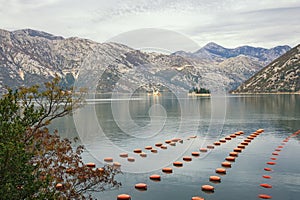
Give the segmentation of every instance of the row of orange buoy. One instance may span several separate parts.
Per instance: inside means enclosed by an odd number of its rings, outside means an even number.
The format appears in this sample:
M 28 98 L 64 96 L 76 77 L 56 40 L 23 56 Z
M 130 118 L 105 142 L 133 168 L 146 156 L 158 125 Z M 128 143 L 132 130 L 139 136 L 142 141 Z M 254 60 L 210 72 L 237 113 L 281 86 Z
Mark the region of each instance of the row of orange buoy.
M 243 131 L 239 131 L 237 132 L 236 132 L 227 136 L 226 136 L 218 141 L 214 142 L 213 144 L 216 146 L 219 146 L 236 137 L 244 134 L 244 132 Z M 221 163 L 222 167 L 226 167 L 227 168 L 231 167 L 231 163 L 229 161 L 233 162 L 234 161 L 237 154 L 236 152 L 231 153 L 226 159 L 227 161 Z M 202 185 L 201 190 L 207 193 L 213 193 L 215 188 L 211 185 Z M 209 179 L 210 182 L 217 183 L 221 182 L 221 177 L 217 176 L 210 176 Z M 218 168 L 214 171 L 218 174 L 226 174 L 226 169 L 224 168 Z M 208 145 L 207 148 L 213 149 L 215 147 L 211 145 Z
M 244 134 L 242 133 L 244 132 L 240 131 L 233 134 L 229 135 L 231 136 L 227 136 L 223 139 L 220 139 L 220 140 L 214 143 L 214 145 L 207 145 L 207 148 L 203 147 L 199 148 L 199 151 L 197 151 L 191 152 L 191 156 L 190 156 L 184 156 L 183 155 L 182 160 L 186 162 L 190 162 L 193 160 L 192 155 L 194 157 L 198 157 L 200 156 L 200 152 L 202 153 L 206 153 L 210 150 L 215 148 L 215 146 L 218 146 L 222 144 L 220 143 L 224 143 L 228 140 L 231 140 L 231 138 L 236 138 L 236 136 Z M 183 140 L 179 138 L 175 138 L 170 140 L 166 140 L 165 143 L 170 145 L 171 146 L 176 146 L 177 141 L 178 142 L 182 143 L 184 141 Z M 147 190 L 147 184 L 143 183 L 139 183 L 135 185 L 135 188 L 139 190 Z M 149 176 L 149 179 L 153 181 L 161 181 L 161 176 L 156 174 L 152 174 L 154 175 Z M 173 173 L 173 169 L 170 167 L 164 167 L 166 168 L 162 168 L 162 172 L 166 174 L 170 174 Z M 184 163 L 181 161 L 173 161 L 173 166 L 178 168 L 183 167 Z M 122 194 L 117 197 L 117 199 L 131 199 L 130 195 L 124 194 Z M 218 182 L 220 181 L 220 177 L 216 176 L 211 176 L 210 179 L 212 181 Z M 156 143 L 155 145 L 156 147 L 160 147 L 162 149 L 168 149 L 161 143 Z M 198 196 L 194 196 L 191 200 L 204 200 L 204 198 Z M 134 149 L 134 153 L 141 154 L 143 153 L 141 149 Z M 150 150 L 152 153 L 154 149 L 152 146 L 146 146 L 145 148 L 146 150 Z M 202 188 L 207 190 L 211 189 L 212 186 L 206 185 L 208 186 L 203 186 Z M 121 152 L 120 157 L 126 157 L 129 155 Z M 191 136 L 187 139 L 192 139 L 198 137 L 196 136 Z M 218 173 L 225 173 L 222 170 Z
M 174 138 L 170 140 L 166 140 L 164 144 L 162 142 L 158 142 L 153 145 L 156 147 L 158 147 L 156 148 L 152 147 L 153 146 L 145 146 L 144 149 L 149 151 L 152 153 L 158 153 L 158 149 L 157 148 L 159 148 L 165 150 L 169 148 L 165 145 L 166 144 L 167 144 L 171 146 L 176 146 L 176 142 L 183 143 L 183 140 L 180 138 Z M 147 157 L 147 153 L 145 152 L 140 148 L 137 148 L 133 150 L 133 153 L 138 154 L 140 157 L 145 158 Z M 122 158 L 127 158 L 127 161 L 130 162 L 135 162 L 135 158 L 133 157 L 129 157 L 128 153 L 121 153 L 118 155 Z M 108 163 L 112 163 L 113 162 L 113 158 L 111 157 L 106 157 L 105 159 L 104 157 L 104 162 Z M 194 138 L 197 136 L 192 136 L 194 137 L 190 137 L 190 138 Z
M 206 148 L 202 147 L 197 151 L 191 152 L 191 156 L 187 156 L 182 156 L 182 160 L 186 162 L 190 162 L 194 159 L 191 157 L 192 156 L 195 157 L 199 157 L 201 151 L 201 153 L 205 153 L 215 148 L 215 146 L 219 146 L 236 137 L 244 134 L 244 132 L 243 131 L 239 131 L 235 133 L 225 137 L 213 143 L 213 145 L 207 145 Z M 225 159 L 228 161 L 223 162 L 222 165 L 224 167 L 231 167 L 231 163 L 229 162 L 233 162 L 237 156 L 238 152 L 242 152 L 238 150 L 237 152 L 231 152 L 229 156 Z M 170 140 L 166 140 L 165 143 L 171 146 L 176 146 L 176 142 L 183 143 L 183 140 L 179 138 L 175 138 Z M 148 189 L 147 184 L 143 183 L 139 183 L 134 186 L 138 190 L 146 190 Z M 201 187 L 203 191 L 209 192 L 213 192 L 214 191 L 214 187 L 210 185 L 204 185 Z M 156 174 L 152 174 L 154 175 L 149 176 L 149 179 L 153 181 L 161 181 L 161 176 Z M 166 174 L 170 174 L 173 173 L 173 168 L 169 167 L 164 167 L 166 168 L 162 168 L 162 172 Z M 212 176 L 208 178 L 212 182 L 221 182 L 221 178 L 218 176 Z M 120 194 L 122 195 L 118 195 L 117 199 L 131 199 L 131 196 L 127 194 Z M 176 161 L 172 163 L 174 167 L 183 167 L 184 163 L 181 161 Z M 226 169 L 224 168 L 217 168 L 215 173 L 222 174 L 226 174 Z M 155 144 L 155 147 L 158 147 L 162 149 L 167 149 L 164 144 L 159 142 Z M 157 149 L 155 149 L 151 146 L 146 146 L 145 149 L 151 151 L 152 153 L 157 152 Z M 140 154 L 145 153 L 140 149 L 134 149 L 133 152 L 137 154 Z M 194 196 L 191 200 L 203 200 L 204 198 L 198 196 Z M 122 153 L 121 152 L 120 157 L 126 157 L 126 153 Z M 196 136 L 192 136 L 187 139 L 192 139 L 198 137 Z M 252 140 L 251 138 L 248 140 Z
M 281 152 L 284 147 L 289 140 L 291 138 L 296 136 L 300 134 L 300 130 L 298 130 L 298 131 L 287 137 L 282 141 L 281 146 L 280 144 L 277 148 L 276 147 L 274 152 L 272 152 L 272 156 L 271 158 L 269 159 L 273 161 L 270 161 L 266 162 L 267 165 L 276 165 L 276 161 L 275 163 L 274 160 L 277 160 L 277 157 L 278 155 L 279 157 L 279 152 Z M 259 194 L 258 197 L 262 199 L 271 199 L 272 197 L 271 195 L 265 194 Z M 267 183 L 261 183 L 260 186 L 266 188 L 272 188 L 272 185 L 271 185 Z M 263 170 L 268 172 L 273 171 L 273 169 L 269 167 L 265 167 Z M 269 175 L 263 175 L 262 178 L 267 179 L 271 179 L 273 178 Z M 277 156 L 276 157 L 273 157 L 273 156 Z
M 165 140 L 165 144 L 167 144 L 171 146 L 176 146 L 176 143 L 183 143 L 183 140 L 180 138 L 174 138 L 170 140 Z M 148 187 L 146 183 L 139 183 L 134 186 L 137 190 L 144 191 L 148 189 Z M 131 200 L 131 196 L 127 194 L 121 194 L 117 196 L 117 200 Z M 161 176 L 157 174 L 152 174 L 154 175 L 149 176 L 149 179 L 156 182 L 161 181 Z M 140 155 L 141 157 L 145 157 L 148 155 L 141 150 L 143 149 L 134 149 L 133 152 Z M 145 146 L 145 150 L 147 150 L 153 153 L 157 153 L 159 151 L 151 146 Z M 162 172 L 169 174 L 173 173 L 173 169 L 170 167 L 166 167 L 162 169 Z M 160 142 L 156 143 L 155 142 L 155 147 L 163 149 L 167 149 L 167 146 Z M 174 163 L 173 161 L 173 166 L 177 167 L 181 167 L 183 166 L 183 162 L 179 161 L 175 161 Z M 189 156 L 185 156 L 184 155 L 183 160 L 187 162 L 192 161 L 192 158 Z M 127 153 L 122 153 L 121 152 L 120 157 L 127 157 L 129 158 Z M 196 152 L 192 152 L 192 156 L 198 156 L 201 154 Z M 195 138 L 198 136 L 192 136 L 188 138 Z
M 215 173 L 219 174 L 224 175 L 227 173 L 226 168 L 231 168 L 232 162 L 235 162 L 235 160 L 238 156 L 239 152 L 240 154 L 252 140 L 264 131 L 263 129 L 258 129 L 258 130 L 247 137 L 241 144 L 237 145 L 237 147 L 233 149 L 233 151 L 229 153 L 229 154 L 221 164 L 222 167 L 220 168 L 216 168 Z M 210 193 L 213 193 L 215 189 L 214 186 L 210 185 L 202 185 L 202 191 Z M 226 138 L 223 140 L 219 140 L 220 144 L 221 143 L 227 140 L 231 140 L 228 138 L 233 138 L 239 135 L 243 135 L 244 133 L 243 131 L 239 131 L 234 134 L 232 134 L 228 137 L 224 137 Z M 209 181 L 213 183 L 217 183 L 221 182 L 221 177 L 217 176 L 210 176 L 209 179 Z

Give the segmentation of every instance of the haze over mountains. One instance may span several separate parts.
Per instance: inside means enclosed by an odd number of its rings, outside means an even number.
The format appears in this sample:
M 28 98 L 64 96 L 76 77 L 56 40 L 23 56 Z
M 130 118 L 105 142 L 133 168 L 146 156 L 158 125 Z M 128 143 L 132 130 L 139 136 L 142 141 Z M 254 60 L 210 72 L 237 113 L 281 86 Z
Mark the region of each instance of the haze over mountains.
M 83 76 L 91 76 L 91 73 L 84 73 L 82 69 L 87 57 L 96 51 L 98 59 L 102 61 L 100 64 L 90 67 L 89 70 L 96 71 L 102 70 L 101 77 L 92 77 L 98 79 L 97 91 L 102 92 L 109 92 L 116 89 L 121 92 L 131 91 L 137 87 L 142 90 L 162 89 L 164 86 L 175 91 L 188 91 L 191 87 L 200 85 L 208 88 L 212 90 L 233 90 L 273 60 L 287 52 L 291 48 L 288 46 L 279 46 L 269 49 L 244 46 L 233 49 L 228 49 L 213 43 L 208 44 L 194 53 L 190 53 L 181 51 L 168 55 L 156 53 L 148 53 L 133 49 L 125 45 L 114 43 L 98 43 L 90 40 L 73 37 L 71 38 L 65 38 L 47 33 L 28 29 L 20 30 L 10 32 L 5 30 L 0 30 L 0 91 L 6 85 L 13 88 L 23 85 L 39 84 L 51 79 L 56 73 L 64 79 L 66 85 L 71 85 L 76 81 L 79 76 L 81 79 L 88 78 Z M 118 82 L 121 78 L 128 80 L 120 85 Z

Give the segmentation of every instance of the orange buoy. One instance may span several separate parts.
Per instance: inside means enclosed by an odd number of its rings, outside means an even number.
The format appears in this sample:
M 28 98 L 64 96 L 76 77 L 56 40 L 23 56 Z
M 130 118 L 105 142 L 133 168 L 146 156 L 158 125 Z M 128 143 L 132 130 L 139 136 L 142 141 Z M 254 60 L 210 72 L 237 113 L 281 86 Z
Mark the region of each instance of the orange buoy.
M 141 157 L 147 157 L 147 154 L 143 152 L 139 154 Z
M 124 158 L 128 157 L 128 153 L 120 153 L 119 156 L 123 158 Z
M 262 177 L 266 179 L 271 179 L 272 177 L 268 175 L 263 175 Z
M 87 163 L 86 166 L 92 168 L 96 167 L 96 164 L 94 163 Z
M 175 142 L 177 142 L 181 140 L 181 138 L 174 138 L 170 141 Z
M 237 132 L 233 133 L 237 136 L 242 134 L 240 132 Z
M 167 173 L 172 173 L 173 171 L 173 169 L 169 167 L 165 167 L 167 168 L 163 168 L 162 171 L 162 172 Z
M 160 181 L 161 180 L 161 176 L 156 174 L 154 174 L 149 177 L 149 178 L 154 181 Z
M 188 137 L 192 139 L 197 138 L 197 136 L 195 135 L 193 136 Z
M 265 164 L 271 165 L 275 165 L 277 163 L 275 162 L 268 162 Z
M 199 148 L 200 152 L 207 152 L 208 151 L 207 148 L 200 148 L 200 150 Z
M 265 194 L 259 194 L 259 196 L 257 197 L 264 199 L 271 199 L 272 197 L 272 196 Z
M 108 162 L 113 162 L 113 158 L 111 157 L 107 157 L 103 159 L 105 160 L 103 161 Z
M 235 161 L 235 157 L 229 156 L 225 158 L 225 160 L 233 162 Z
M 214 191 L 214 187 L 210 185 L 202 185 L 202 187 L 201 187 L 203 191 L 209 191 L 213 192 Z
M 167 146 L 165 145 L 160 146 L 161 149 L 167 149 Z
M 264 168 L 265 171 L 272 171 L 272 169 L 270 168 Z
M 252 136 L 247 136 L 247 139 L 253 140 L 255 138 Z
M 269 158 L 272 160 L 277 160 L 277 158 L 273 157 Z
M 220 139 L 219 142 L 224 143 L 226 143 L 226 140 L 224 139 Z
M 262 187 L 267 188 L 272 188 L 272 185 L 265 183 L 263 183 L 259 185 Z
M 226 161 L 224 162 L 223 162 L 220 164 L 224 167 L 226 167 L 230 168 L 231 167 L 231 163 Z
M 280 154 L 277 152 L 273 152 L 272 155 L 276 155 L 276 156 Z
M 274 150 L 278 152 L 282 150 L 280 148 L 276 148 L 276 149 Z
M 230 140 L 233 139 L 229 136 L 226 136 L 225 139 L 226 140 Z
M 245 149 L 245 145 L 240 144 L 240 145 L 237 146 L 238 148 Z
M 114 161 L 113 166 L 117 168 L 122 166 L 121 165 L 119 162 L 115 162 Z
M 126 159 L 130 162 L 134 162 L 135 160 L 135 158 L 133 157 L 129 157 Z
M 159 151 L 156 149 L 151 149 L 152 154 L 153 153 L 157 153 Z
M 159 147 L 163 145 L 162 143 L 156 143 L 155 146 Z
M 229 155 L 230 156 L 234 157 L 238 157 L 238 152 L 230 152 Z
M 206 200 L 203 198 L 198 196 L 194 196 L 194 198 L 193 196 L 191 200 Z
M 243 141 L 249 143 L 253 140 L 250 139 L 246 139 Z
M 136 153 L 142 153 L 142 150 L 140 149 L 134 149 L 133 152 Z
M 212 145 L 207 145 L 207 149 L 214 149 L 214 146 Z
M 192 161 L 192 157 L 188 156 L 184 156 L 183 159 L 183 160 L 188 162 L 191 161 Z
M 63 185 L 61 183 L 57 183 L 55 187 L 57 190 L 58 188 L 58 190 L 63 188 Z
M 137 183 L 139 184 L 135 184 L 135 188 L 139 190 L 147 190 L 147 184 L 143 183 Z
M 146 146 L 145 149 L 147 150 L 151 150 L 152 148 L 152 146 Z
M 199 152 L 198 152 L 192 152 L 191 155 L 196 157 L 201 155 L 200 154 Z
M 216 146 L 220 146 L 221 144 L 221 143 L 217 141 L 218 142 L 214 142 L 215 147 Z
M 182 167 L 183 165 L 183 163 L 179 161 L 175 161 L 174 163 L 173 161 L 173 165 L 177 167 Z
M 243 146 L 250 144 L 247 142 L 241 142 L 241 145 L 245 145 Z
M 172 142 L 171 140 L 165 140 L 165 143 L 168 144 Z
M 235 134 L 231 134 L 230 137 L 232 138 L 236 138 L 236 135 Z
M 217 173 L 222 174 L 226 174 L 226 169 L 222 168 L 218 168 L 214 171 Z
M 240 148 L 234 148 L 234 150 L 232 151 L 237 152 L 242 152 L 242 149 Z
M 257 137 L 257 134 L 253 133 L 251 134 L 250 135 L 250 136 L 255 137 Z
M 278 148 L 282 148 L 284 147 L 280 145 L 279 147 L 278 145 Z
M 127 194 L 121 194 L 117 196 L 117 200 L 131 200 L 131 196 Z
M 245 133 L 242 131 L 238 131 L 240 135 L 243 135 Z
M 261 133 L 264 132 L 264 129 L 259 129 L 255 132 Z
M 209 179 L 211 181 L 220 182 L 221 180 L 222 179 L 218 176 L 210 176 Z

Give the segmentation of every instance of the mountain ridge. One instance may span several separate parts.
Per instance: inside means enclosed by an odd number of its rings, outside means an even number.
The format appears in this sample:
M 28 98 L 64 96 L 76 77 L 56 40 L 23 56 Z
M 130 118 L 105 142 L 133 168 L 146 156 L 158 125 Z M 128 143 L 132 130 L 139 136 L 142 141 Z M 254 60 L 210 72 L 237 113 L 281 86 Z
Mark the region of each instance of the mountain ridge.
M 257 58 L 265 64 L 267 64 L 273 60 L 292 48 L 287 45 L 281 45 L 267 49 L 267 48 L 258 47 L 254 47 L 246 45 L 241 46 L 234 48 L 226 48 L 220 45 L 213 42 L 210 42 L 198 50 L 192 53 L 180 51 L 173 54 L 188 56 L 193 58 L 215 60 L 213 61 L 219 62 L 223 61 L 226 59 L 240 55 L 244 55 L 249 56 L 255 58 Z
M 65 38 L 41 31 L 37 31 L 30 29 L 25 29 L 13 31 L 0 30 L 0 90 L 3 90 L 5 85 L 14 88 L 23 85 L 39 84 L 51 79 L 56 73 L 66 81 L 68 75 L 68 80 L 76 80 L 78 78 L 80 69 L 85 60 L 90 54 L 97 50 L 102 60 L 109 61 L 98 68 L 108 68 L 106 78 L 115 77 L 101 82 L 102 86 L 96 87 L 101 91 L 111 91 L 119 79 L 127 73 L 131 73 L 128 82 L 133 84 L 140 85 L 146 90 L 152 90 L 154 83 L 163 83 L 170 86 L 174 90 L 188 91 L 192 87 L 200 84 L 208 87 L 216 87 L 211 82 L 217 77 L 218 81 L 213 82 L 222 82 L 220 89 L 230 90 L 235 88 L 241 83 L 246 80 L 264 66 L 264 62 L 257 58 L 240 54 L 239 56 L 219 59 L 202 58 L 178 55 L 176 53 L 169 55 L 154 53 L 148 53 L 139 51 L 125 45 L 116 43 L 98 43 L 91 40 L 75 37 Z M 120 90 L 125 91 L 131 88 L 125 85 Z M 218 48 L 217 44 L 211 43 L 211 46 Z
M 299 44 L 278 58 L 262 69 L 231 93 L 292 93 L 300 93 L 300 44 Z

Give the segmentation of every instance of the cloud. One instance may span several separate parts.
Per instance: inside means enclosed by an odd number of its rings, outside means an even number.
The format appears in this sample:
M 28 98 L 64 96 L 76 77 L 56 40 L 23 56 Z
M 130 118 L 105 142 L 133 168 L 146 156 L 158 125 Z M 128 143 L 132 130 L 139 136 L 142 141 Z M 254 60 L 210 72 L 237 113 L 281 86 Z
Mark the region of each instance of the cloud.
M 195 40 L 198 44 L 203 45 L 211 41 L 214 41 L 228 47 L 232 47 L 244 44 L 268 47 L 275 45 L 284 44 L 295 45 L 299 42 L 298 38 L 299 34 L 300 2 L 297 0 L 277 0 L 275 4 L 273 0 L 246 0 L 242 1 L 236 0 L 147 0 L 88 0 L 84 1 L 76 0 L 14 0 L 8 1 L 0 0 L 1 5 L 3 5 L 0 9 L 0 28 L 11 30 L 23 28 L 31 28 L 41 30 L 66 37 L 75 36 L 87 38 L 100 42 L 104 42 L 112 37 L 125 32 L 137 29 L 150 28 L 156 28 L 167 29 L 181 33 Z

